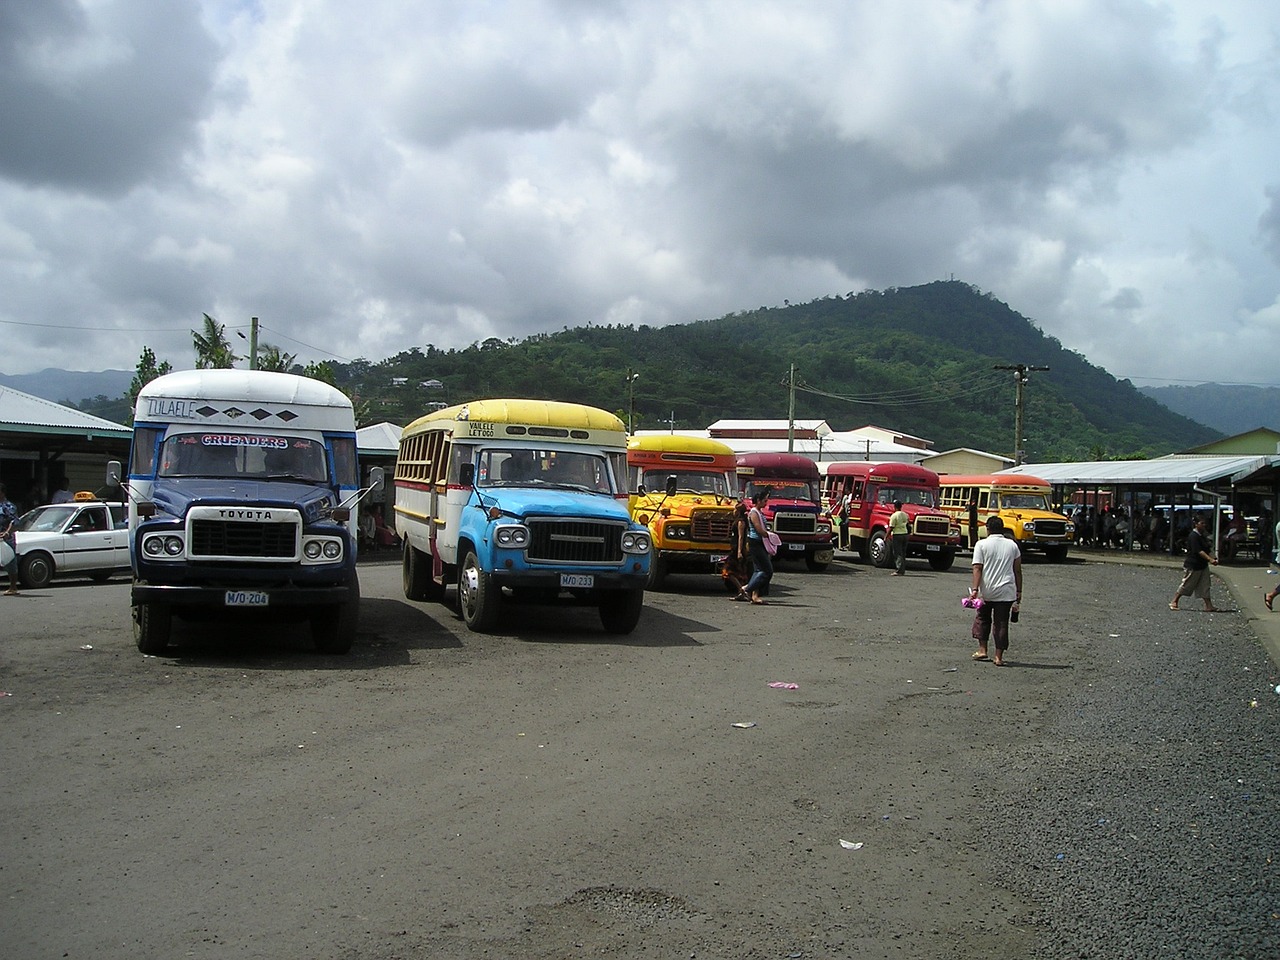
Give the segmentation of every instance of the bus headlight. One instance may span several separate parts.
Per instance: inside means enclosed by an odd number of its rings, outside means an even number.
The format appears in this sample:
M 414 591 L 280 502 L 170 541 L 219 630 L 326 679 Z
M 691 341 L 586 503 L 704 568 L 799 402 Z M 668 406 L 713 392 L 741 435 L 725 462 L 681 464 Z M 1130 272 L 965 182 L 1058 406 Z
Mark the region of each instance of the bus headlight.
M 623 533 L 621 544 L 624 553 L 633 554 L 645 554 L 650 552 L 651 544 L 649 535 L 645 532 L 628 530 Z
M 686 540 L 690 539 L 690 526 L 687 524 L 667 524 L 664 528 L 664 534 L 666 538 L 674 540 Z
M 142 545 L 142 552 L 148 559 L 168 560 L 181 558 L 184 552 L 184 546 L 182 538 L 176 535 L 163 535 L 159 534 L 146 537 Z
M 831 524 L 828 522 L 819 521 L 816 525 L 816 534 L 820 536 L 829 536 L 831 533 Z
M 529 541 L 529 532 L 527 527 L 519 525 L 505 525 L 496 528 L 494 536 L 498 546 L 506 548 L 520 549 L 526 547 Z
M 341 560 L 344 554 L 343 542 L 339 539 L 331 537 L 308 537 L 303 540 L 302 553 L 304 563 L 332 563 Z

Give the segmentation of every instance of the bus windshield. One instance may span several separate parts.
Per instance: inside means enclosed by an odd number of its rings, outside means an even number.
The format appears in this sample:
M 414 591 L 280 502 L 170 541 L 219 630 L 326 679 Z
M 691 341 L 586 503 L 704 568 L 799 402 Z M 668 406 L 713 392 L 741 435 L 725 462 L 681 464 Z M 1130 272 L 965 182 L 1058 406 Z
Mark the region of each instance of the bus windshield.
M 780 499 L 803 500 L 818 504 L 818 482 L 792 479 L 753 479 L 746 483 L 743 496 L 755 500 L 767 491 L 770 499 Z
M 881 486 L 877 493 L 877 503 L 891 505 L 897 502 L 905 504 L 913 504 L 932 508 L 937 506 L 937 499 L 933 490 L 921 487 L 907 487 Z
M 1047 495 L 1032 493 L 1001 493 L 1000 498 L 1000 507 L 1006 509 L 1017 509 L 1015 508 L 1049 510 Z
M 202 477 L 206 478 L 291 480 L 313 483 L 326 483 L 329 476 L 324 445 L 313 439 L 293 436 L 220 433 L 184 433 L 167 437 L 162 446 L 158 475 L 164 477 Z
M 687 492 L 708 493 L 724 497 L 732 496 L 727 476 L 722 472 L 711 472 L 691 471 L 686 469 L 678 470 L 666 470 L 658 468 L 645 470 L 638 481 L 650 492 L 665 491 L 668 477 L 675 476 L 677 490 Z
M 589 452 L 519 448 L 488 448 L 481 451 L 477 479 L 477 486 L 500 487 L 542 485 L 604 493 L 611 493 L 608 465 L 604 457 L 597 453 Z

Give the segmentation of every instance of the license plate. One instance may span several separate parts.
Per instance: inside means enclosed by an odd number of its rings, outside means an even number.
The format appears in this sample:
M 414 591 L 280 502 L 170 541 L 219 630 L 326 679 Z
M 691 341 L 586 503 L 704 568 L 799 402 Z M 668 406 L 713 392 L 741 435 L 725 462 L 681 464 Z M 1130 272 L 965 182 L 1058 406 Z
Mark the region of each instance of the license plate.
M 229 591 L 225 595 L 225 605 L 231 607 L 264 607 L 269 605 L 269 594 L 261 591 Z
M 930 552 L 940 552 L 941 548 L 940 544 L 926 544 L 926 550 Z
M 560 586 L 563 588 L 594 588 L 594 576 L 581 574 L 562 574 L 560 576 Z
M 728 554 L 712 554 L 709 561 L 713 564 L 717 564 L 725 562 L 728 558 Z
M 791 543 L 787 544 L 788 550 L 795 552 L 802 552 L 806 549 L 806 545 L 802 543 Z

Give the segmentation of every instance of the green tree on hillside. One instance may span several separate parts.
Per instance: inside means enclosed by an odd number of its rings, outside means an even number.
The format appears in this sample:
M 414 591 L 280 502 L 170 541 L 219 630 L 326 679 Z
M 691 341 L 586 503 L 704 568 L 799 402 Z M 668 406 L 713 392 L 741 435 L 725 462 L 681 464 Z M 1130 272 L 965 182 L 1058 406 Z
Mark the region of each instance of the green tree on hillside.
M 149 346 L 144 346 L 135 369 L 135 374 L 126 395 L 129 402 L 129 408 L 132 412 L 137 396 L 141 389 L 153 380 L 172 371 L 172 365 L 167 361 L 157 362 L 157 357 Z M 132 413 L 130 412 L 128 423 L 132 424 Z

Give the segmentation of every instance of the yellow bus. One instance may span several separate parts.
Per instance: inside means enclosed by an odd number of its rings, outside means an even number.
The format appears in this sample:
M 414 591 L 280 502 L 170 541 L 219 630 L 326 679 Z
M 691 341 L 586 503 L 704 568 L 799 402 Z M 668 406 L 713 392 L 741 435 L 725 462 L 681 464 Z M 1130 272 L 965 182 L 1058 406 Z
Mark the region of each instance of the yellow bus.
M 629 438 L 627 450 L 631 512 L 636 521 L 649 527 L 653 547 L 649 588 L 659 587 L 669 572 L 720 573 L 720 565 L 726 560 L 730 548 L 733 505 L 737 487 L 736 458 L 733 449 L 713 439 L 667 434 L 651 434 Z
M 403 590 L 410 600 L 443 599 L 447 586 L 455 585 L 464 622 L 474 631 L 491 630 L 506 602 L 574 601 L 596 605 L 606 631 L 629 634 L 638 623 L 650 562 L 650 535 L 644 527 L 632 521 L 627 508 L 626 437 L 622 422 L 614 415 L 590 406 L 546 400 L 484 399 L 434 411 L 412 422 L 403 431 L 395 474 L 395 525 L 403 543 Z
M 986 537 L 985 521 L 991 516 L 1000 516 L 1008 533 L 1022 548 L 1042 550 L 1051 561 L 1059 562 L 1065 559 L 1075 534 L 1074 523 L 1068 518 L 1051 510 L 1051 485 L 1043 478 L 1022 474 L 945 475 L 940 475 L 940 507 L 958 522 L 964 534 L 969 535 L 971 501 L 976 505 L 977 538 Z

